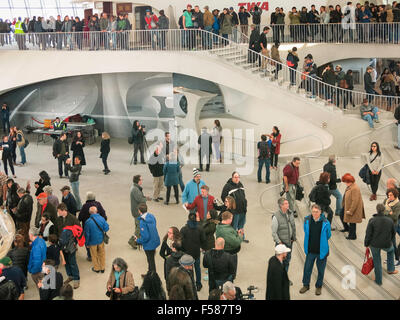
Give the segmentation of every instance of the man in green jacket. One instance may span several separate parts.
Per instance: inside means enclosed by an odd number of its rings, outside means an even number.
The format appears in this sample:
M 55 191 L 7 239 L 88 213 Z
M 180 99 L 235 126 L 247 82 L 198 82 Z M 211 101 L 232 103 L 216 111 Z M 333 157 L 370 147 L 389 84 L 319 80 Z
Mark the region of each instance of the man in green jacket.
M 222 219 L 221 224 L 216 226 L 216 231 L 215 235 L 216 239 L 221 237 L 225 240 L 225 244 L 224 251 L 228 252 L 228 253 L 232 254 L 233 258 L 234 268 L 233 281 L 236 276 L 238 260 L 237 255 L 241 248 L 241 243 L 243 240 L 243 232 L 239 233 L 231 226 L 233 218 L 232 212 L 225 211 L 222 215 Z

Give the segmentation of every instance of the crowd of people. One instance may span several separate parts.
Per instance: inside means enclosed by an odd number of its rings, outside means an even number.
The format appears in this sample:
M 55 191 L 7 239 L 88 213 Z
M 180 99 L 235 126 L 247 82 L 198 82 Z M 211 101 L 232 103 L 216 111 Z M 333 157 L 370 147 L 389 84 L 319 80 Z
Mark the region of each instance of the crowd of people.
M 348 3 L 343 8 L 339 5 L 320 6 L 319 12 L 313 4 L 309 10 L 303 6 L 299 12 L 296 7 L 285 13 L 283 8 L 276 7 L 268 22 L 273 32 L 273 41 L 306 42 L 383 42 L 398 43 L 400 34 L 400 28 L 398 24 L 400 20 L 400 4 L 395 1 L 387 5 L 376 5 L 367 1 L 364 5 Z M 60 49 L 64 48 L 75 49 L 89 48 L 93 50 L 104 49 L 130 49 L 130 38 L 123 31 L 132 30 L 132 26 L 127 13 L 120 13 L 116 16 L 105 13 L 96 14 L 83 20 L 79 17 L 43 17 L 0 19 L 0 45 L 12 44 L 11 34 L 14 33 L 20 50 L 26 50 L 26 40 L 44 50 L 50 47 Z M 255 5 L 248 10 L 242 5 L 237 13 L 233 7 L 227 8 L 210 10 L 209 5 L 202 8 L 188 4 L 178 21 L 179 28 L 189 31 L 182 35 L 182 46 L 190 49 L 194 48 L 197 34 L 194 30 L 204 30 L 234 41 L 247 42 L 250 24 L 254 24 L 256 30 L 260 33 L 261 17 L 263 13 L 262 9 Z M 166 49 L 166 32 L 170 27 L 169 18 L 165 15 L 164 10 L 160 10 L 158 16 L 148 9 L 144 17 L 145 23 L 143 28 L 152 32 L 142 37 L 142 42 L 161 49 Z M 213 43 L 218 43 L 218 39 L 207 36 L 200 36 L 203 48 L 211 48 Z M 290 36 L 285 35 L 285 29 L 289 25 Z M 96 31 L 100 34 L 88 35 Z M 59 33 L 68 33 L 65 37 Z
M 210 300 L 237 300 L 246 297 L 234 283 L 238 273 L 238 261 L 242 245 L 250 242 L 245 235 L 247 208 L 246 189 L 238 172 L 234 171 L 221 190 L 220 201 L 211 194 L 216 192 L 202 178 L 203 168 L 193 168 L 193 178 L 183 184 L 178 145 L 167 132 L 164 140 L 160 142 L 148 162 L 148 168 L 153 177 L 153 196 L 145 196 L 143 192 L 144 182 L 142 175 L 134 175 L 130 193 L 130 206 L 135 225 L 134 233 L 128 242 L 134 251 L 142 247 L 148 264 L 147 272 L 142 274 L 143 282 L 139 289 L 125 259 L 118 257 L 113 260 L 106 288 L 108 297 L 113 300 L 196 300 L 204 282 L 208 282 Z M 60 190 L 63 195 L 60 199 L 53 193 L 50 174 L 42 170 L 36 183 L 37 213 L 32 220 L 34 201 L 30 183 L 24 188 L 1 171 L 0 180 L 4 206 L 13 219 L 17 230 L 12 248 L 0 262 L 0 299 L 23 299 L 29 273 L 38 291 L 41 300 L 73 300 L 73 292 L 80 287 L 80 273 L 76 257 L 77 247 L 85 247 L 88 261 L 92 262 L 94 273 L 106 273 L 105 259 L 109 237 L 106 233 L 113 227 L 108 224 L 106 211 L 93 192 L 86 192 L 86 202 L 82 205 L 79 193 L 79 178 L 85 158 L 84 141 L 80 133 L 73 137 L 71 147 L 73 154 L 71 161 L 67 139 L 61 120 L 53 122 L 62 130 L 54 142 L 53 155 L 58 159 L 60 180 L 64 175 L 69 178 L 70 186 L 66 185 Z M 332 221 L 334 214 L 340 216 L 348 241 L 357 239 L 356 225 L 365 220 L 365 211 L 360 189 L 352 175 L 348 172 L 340 178 L 336 171 L 336 158 L 333 154 L 324 166 L 318 182 L 308 196 L 311 202 L 311 214 L 304 217 L 304 250 L 306 257 L 300 294 L 304 294 L 310 289 L 311 273 L 316 261 L 318 272 L 315 295 L 321 295 L 329 251 L 329 240 L 333 230 Z M 278 201 L 279 210 L 272 216 L 271 229 L 276 254 L 269 260 L 266 282 L 266 300 L 290 299 L 290 287 L 293 283 L 288 276 L 293 242 L 297 241 L 295 220 L 299 217 L 295 202 L 299 199 L 299 170 L 301 159 L 295 156 L 292 161 L 284 166 L 281 197 Z M 398 274 L 400 244 L 396 244 L 396 231 L 400 236 L 399 217 L 399 187 L 393 178 L 387 181 L 387 198 L 376 206 L 377 213 L 368 222 L 364 244 L 371 250 L 375 268 L 375 283 L 382 285 L 381 249 L 387 253 L 387 270 L 389 274 Z M 148 211 L 148 201 L 160 202 L 163 185 L 167 188 L 165 205 L 169 204 L 171 187 L 174 188 L 176 203 L 182 201 L 188 217 L 185 225 L 178 227 L 172 223 L 164 237 L 160 238 L 155 215 Z M 263 134 L 257 145 L 259 166 L 256 179 L 261 182 L 262 167 L 266 166 L 266 183 L 270 183 L 269 168 L 277 169 L 281 135 L 280 130 L 275 126 L 270 134 Z M 362 178 L 372 189 L 370 201 L 375 201 L 384 161 L 378 142 L 372 142 Z M 216 119 L 212 136 L 204 128 L 199 140 L 199 159 L 207 157 L 206 171 L 210 171 L 211 146 L 219 149 L 222 138 L 222 124 Z M 146 132 L 144 125 L 135 120 L 130 141 L 134 146 L 134 163 L 137 164 L 137 151 L 141 152 L 141 163 L 145 165 L 142 146 Z M 157 271 L 155 257 L 157 250 L 164 261 L 163 271 Z M 343 195 L 339 192 L 337 184 L 342 182 L 347 185 Z M 111 139 L 103 132 L 102 152 L 106 152 L 103 142 Z M 65 265 L 66 280 L 58 270 Z M 335 211 L 331 205 L 331 195 L 336 199 Z M 48 286 L 48 277 L 54 278 L 54 286 Z M 208 269 L 204 278 L 201 273 L 201 267 Z M 179 186 L 183 192 L 179 198 Z

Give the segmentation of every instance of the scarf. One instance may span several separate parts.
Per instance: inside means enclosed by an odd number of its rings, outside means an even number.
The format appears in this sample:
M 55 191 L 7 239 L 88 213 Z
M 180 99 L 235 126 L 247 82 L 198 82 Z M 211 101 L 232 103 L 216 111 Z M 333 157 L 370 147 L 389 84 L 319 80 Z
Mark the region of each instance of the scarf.
M 399 201 L 399 199 L 397 198 L 394 199 L 396 200 L 390 201 L 387 199 L 385 206 L 385 208 L 388 212 L 392 211 L 392 207 L 396 205 Z
M 172 249 L 172 244 L 175 242 L 172 240 L 167 238 L 167 242 L 166 242 L 168 247 Z
M 123 270 L 119 272 L 115 271 L 114 270 L 114 274 L 116 281 L 115 287 L 118 288 L 120 288 L 120 277 L 124 272 Z

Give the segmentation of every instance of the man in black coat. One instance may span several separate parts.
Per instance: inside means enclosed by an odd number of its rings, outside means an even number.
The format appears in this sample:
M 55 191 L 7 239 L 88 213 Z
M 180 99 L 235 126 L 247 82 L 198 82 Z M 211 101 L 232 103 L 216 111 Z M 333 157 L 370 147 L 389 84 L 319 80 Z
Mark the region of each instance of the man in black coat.
M 249 63 L 253 63 L 259 59 L 259 55 L 258 54 L 261 50 L 259 39 L 260 35 L 259 32 L 254 24 L 250 25 L 251 31 L 249 42 L 249 44 L 248 61 Z
M 196 217 L 196 213 L 189 213 L 187 224 L 180 230 L 182 237 L 182 243 L 183 251 L 188 255 L 192 256 L 195 261 L 194 263 L 194 267 L 196 275 L 196 283 L 197 291 L 200 291 L 202 287 L 201 280 L 200 255 L 200 250 L 206 239 L 203 229 L 199 226 L 199 221 L 195 221 L 200 219 Z
M 79 210 L 75 199 L 71 192 L 71 190 L 69 186 L 65 186 L 60 190 L 62 193 L 62 203 L 64 203 L 66 205 L 68 212 L 75 216 Z
M 212 249 L 206 252 L 203 259 L 203 264 L 204 268 L 208 268 L 209 284 L 209 293 L 214 289 L 216 289 L 222 285 L 227 281 L 232 281 L 235 271 L 235 267 L 232 255 L 224 251 L 225 240 L 221 237 L 216 239 L 215 244 L 215 249 Z
M 397 131 L 397 145 L 396 145 L 393 147 L 399 150 L 400 150 L 400 105 L 396 107 L 394 114 L 394 118 L 396 119 Z
M 160 196 L 160 192 L 162 191 L 164 182 L 163 170 L 164 164 L 164 154 L 160 152 L 161 148 L 161 146 L 157 146 L 156 151 L 155 149 L 154 153 L 149 159 L 148 163 L 149 169 L 153 177 L 153 199 L 156 203 L 157 202 L 164 199 Z M 167 151 L 169 155 L 169 141 L 167 145 Z M 167 141 L 167 137 L 166 135 L 166 139 Z
M 26 192 L 24 188 L 20 188 L 16 191 L 20 199 L 16 208 L 15 209 L 16 226 L 17 230 L 22 230 L 22 234 L 27 244 L 29 241 L 29 230 L 33 209 L 33 201 L 32 196 Z
M 53 145 L 53 155 L 57 160 L 58 158 L 58 166 L 59 174 L 60 178 L 62 178 L 63 172 L 63 164 L 64 166 L 64 172 L 66 177 L 68 177 L 68 170 L 66 164 L 66 159 L 69 158 L 69 146 L 67 141 L 67 137 L 66 133 L 61 133 L 60 138 L 55 141 Z
M 212 151 L 212 139 L 211 135 L 207 132 L 207 128 L 203 126 L 202 130 L 202 134 L 199 136 L 198 141 L 199 147 L 200 145 L 199 152 L 199 157 L 200 171 L 203 171 L 203 166 L 202 161 L 205 156 L 206 158 L 206 171 L 209 171 L 210 167 L 210 163 Z
M 267 279 L 266 300 L 290 300 L 290 293 L 289 289 L 290 283 L 288 276 L 283 264 L 283 261 L 286 257 L 287 253 L 292 251 L 284 245 L 280 244 L 275 247 L 275 256 L 271 257 L 269 261 L 267 275 Z
M 342 208 L 342 195 L 338 189 L 336 184 L 341 182 L 341 179 L 337 177 L 336 166 L 336 159 L 335 155 L 330 155 L 329 158 L 328 163 L 324 164 L 323 170 L 324 172 L 328 172 L 330 175 L 329 187 L 329 191 L 330 195 L 333 195 L 336 199 L 336 204 L 335 215 L 339 216 Z

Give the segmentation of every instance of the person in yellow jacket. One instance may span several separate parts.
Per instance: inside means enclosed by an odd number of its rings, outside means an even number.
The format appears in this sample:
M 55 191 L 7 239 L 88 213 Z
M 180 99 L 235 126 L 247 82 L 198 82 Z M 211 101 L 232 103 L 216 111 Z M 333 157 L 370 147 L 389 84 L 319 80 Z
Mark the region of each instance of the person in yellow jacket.
M 25 50 L 27 49 L 25 43 L 25 34 L 27 31 L 25 24 L 24 22 L 23 24 L 21 17 L 19 17 L 17 22 L 15 24 L 15 36 L 18 46 L 19 50 Z

